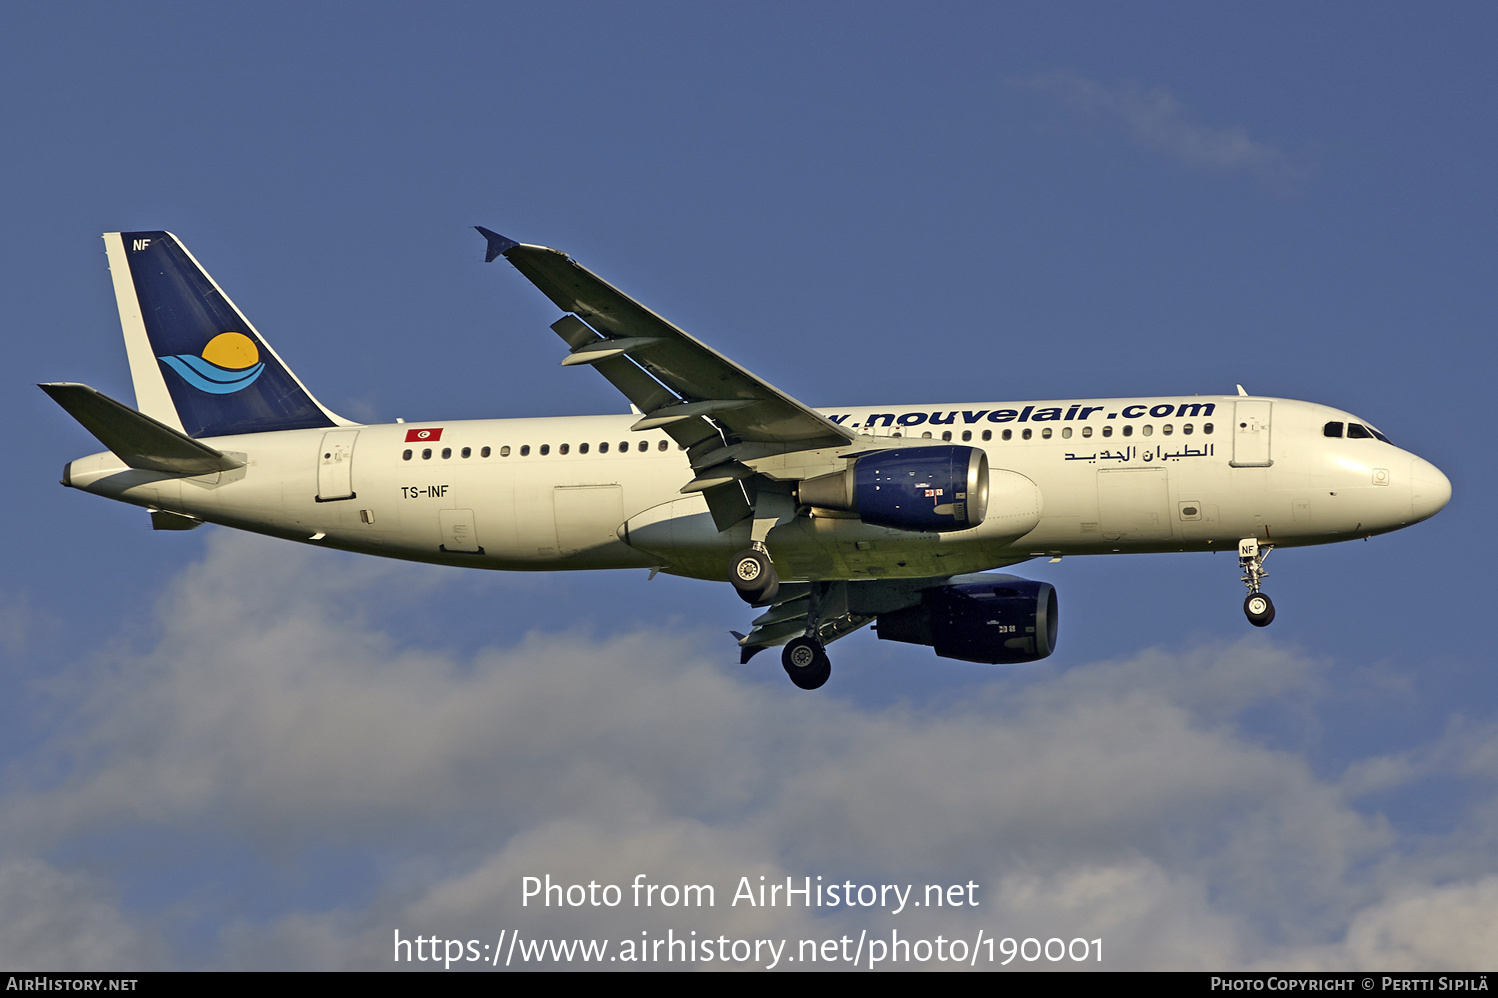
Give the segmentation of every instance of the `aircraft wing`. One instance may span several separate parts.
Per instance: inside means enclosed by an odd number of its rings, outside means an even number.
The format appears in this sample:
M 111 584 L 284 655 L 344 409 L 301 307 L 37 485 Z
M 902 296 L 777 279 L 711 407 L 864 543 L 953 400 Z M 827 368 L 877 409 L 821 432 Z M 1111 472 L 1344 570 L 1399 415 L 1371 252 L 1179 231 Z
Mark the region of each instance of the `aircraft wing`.
M 746 442 L 782 445 L 785 451 L 842 446 L 856 439 L 856 433 L 838 426 L 635 301 L 556 249 L 518 243 L 482 227 L 475 227 L 489 241 L 487 261 L 503 256 L 569 316 L 552 326 L 572 349 L 563 365 L 593 365 L 644 414 L 635 429 L 662 428 L 689 447 L 723 431 L 716 448 Z M 704 420 L 717 425 L 710 431 Z

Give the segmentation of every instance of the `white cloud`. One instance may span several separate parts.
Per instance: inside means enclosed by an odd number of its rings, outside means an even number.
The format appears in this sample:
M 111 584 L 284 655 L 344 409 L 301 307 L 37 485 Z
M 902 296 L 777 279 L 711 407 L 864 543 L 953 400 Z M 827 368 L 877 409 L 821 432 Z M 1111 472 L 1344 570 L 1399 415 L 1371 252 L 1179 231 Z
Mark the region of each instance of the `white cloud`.
M 213 947 L 178 945 L 182 963 L 262 967 L 389 967 L 392 932 L 490 940 L 501 931 L 619 938 L 664 932 L 818 938 L 858 932 L 1104 938 L 1107 968 L 1274 965 L 1394 966 L 1388 960 L 1479 966 L 1492 952 L 1482 931 L 1428 933 L 1426 916 L 1461 921 L 1496 889 L 1480 849 L 1450 854 L 1439 875 L 1404 858 L 1386 822 L 1353 809 L 1341 785 L 1317 776 L 1300 755 L 1254 743 L 1235 726 L 1242 710 L 1285 702 L 1298 711 L 1324 692 L 1323 664 L 1261 642 L 1147 651 L 1131 658 L 1048 673 L 998 671 L 979 695 L 957 706 L 867 708 L 746 677 L 774 660 L 739 667 L 698 649 L 692 637 L 648 631 L 601 640 L 533 633 L 509 646 L 466 655 L 400 647 L 363 607 L 389 586 L 392 568 L 224 533 L 160 604 L 160 634 L 146 651 L 82 663 L 71 687 L 78 704 L 34 767 L 69 774 L 53 784 L 14 788 L 0 810 L 0 840 L 16 869 L 45 868 L 59 885 L 75 874 L 53 868 L 59 844 L 86 855 L 118 836 L 172 843 L 94 864 L 122 878 L 187 878 L 176 906 L 222 928 Z M 980 884 L 979 907 L 850 912 L 729 906 L 739 876 L 881 883 Z M 521 877 L 549 873 L 562 883 L 712 883 L 719 903 L 710 910 L 521 906 Z M 127 915 L 95 887 L 88 896 L 95 936 L 141 947 L 153 909 Z M 77 889 L 33 890 L 24 909 L 43 926 L 78 920 Z M 356 871 L 300 894 L 297 870 L 332 856 Z M 1489 741 L 1468 737 L 1466 751 L 1427 750 L 1451 768 L 1486 766 Z M 195 873 L 175 865 L 181 842 L 217 850 L 219 868 Z
M 111 888 L 80 872 L 63 870 L 31 858 L 0 863 L 0 965 L 15 973 L 51 970 L 130 970 L 162 965 L 166 949 L 152 928 L 124 915 Z
M 1165 87 L 1144 89 L 1130 82 L 1110 87 L 1071 72 L 1056 71 L 1013 82 L 1015 86 L 1046 94 L 1080 114 L 1121 127 L 1138 145 L 1161 152 L 1188 167 L 1245 172 L 1267 179 L 1280 181 L 1298 179 L 1305 171 L 1274 144 L 1251 138 L 1242 126 L 1214 127 L 1194 122 L 1181 102 Z
M 9 659 L 17 665 L 23 662 L 26 649 L 59 632 L 61 623 L 51 615 L 33 606 L 27 595 L 23 593 L 13 598 L 0 598 L 0 662 Z
M 1394 889 L 1388 895 L 1355 914 L 1344 939 L 1339 945 L 1297 953 L 1294 960 L 1301 966 L 1330 969 L 1349 966 L 1405 971 L 1434 971 L 1460 969 L 1482 969 L 1491 965 L 1492 954 L 1498 951 L 1498 877 L 1490 876 L 1467 882 L 1440 886 L 1409 885 Z

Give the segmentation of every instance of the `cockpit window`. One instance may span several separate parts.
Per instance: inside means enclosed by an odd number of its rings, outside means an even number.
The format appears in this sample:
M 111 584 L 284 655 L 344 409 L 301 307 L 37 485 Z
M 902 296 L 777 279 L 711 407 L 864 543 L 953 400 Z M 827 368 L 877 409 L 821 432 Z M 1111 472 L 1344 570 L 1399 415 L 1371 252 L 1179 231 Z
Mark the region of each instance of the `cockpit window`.
M 1325 437 L 1342 437 L 1344 425 L 1346 437 L 1350 439 L 1376 439 L 1385 443 L 1392 443 L 1389 439 L 1374 427 L 1356 422 L 1341 423 L 1339 420 L 1325 423 L 1323 430 Z

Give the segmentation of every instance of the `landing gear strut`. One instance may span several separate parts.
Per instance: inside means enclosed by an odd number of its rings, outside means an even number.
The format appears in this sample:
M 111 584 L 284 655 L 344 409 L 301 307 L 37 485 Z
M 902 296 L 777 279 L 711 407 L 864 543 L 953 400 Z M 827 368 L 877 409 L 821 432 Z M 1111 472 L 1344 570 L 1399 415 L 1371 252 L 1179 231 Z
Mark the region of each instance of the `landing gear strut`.
M 760 606 L 772 602 L 779 588 L 778 576 L 767 552 L 762 545 L 758 544 L 735 555 L 730 562 L 730 580 L 741 597 L 752 606 Z
M 825 650 L 827 644 L 855 631 L 875 619 L 875 613 L 850 610 L 848 582 L 817 580 L 793 581 L 780 588 L 763 550 L 757 547 L 740 553 L 730 562 L 731 578 L 746 600 L 752 600 L 754 591 L 742 583 L 762 582 L 754 577 L 769 575 L 769 595 L 763 598 L 772 607 L 755 619 L 749 636 L 733 632 L 741 650 L 741 663 L 747 663 L 754 655 L 768 647 L 783 645 L 781 661 L 788 678 L 801 690 L 816 690 L 825 685 L 831 675 L 831 662 Z
M 1239 542 L 1239 561 L 1244 574 L 1242 580 L 1249 590 L 1243 606 L 1245 614 L 1251 624 L 1258 627 L 1265 627 L 1275 619 L 1275 611 L 1272 600 L 1260 590 L 1262 579 L 1268 576 L 1262 569 L 1263 562 L 1274 548 L 1272 544 L 1259 544 L 1256 538 L 1244 538 Z
M 782 655 L 782 665 L 795 686 L 804 690 L 814 690 L 824 685 L 830 676 L 830 660 L 820 642 L 809 636 L 803 636 L 791 640 L 785 645 Z

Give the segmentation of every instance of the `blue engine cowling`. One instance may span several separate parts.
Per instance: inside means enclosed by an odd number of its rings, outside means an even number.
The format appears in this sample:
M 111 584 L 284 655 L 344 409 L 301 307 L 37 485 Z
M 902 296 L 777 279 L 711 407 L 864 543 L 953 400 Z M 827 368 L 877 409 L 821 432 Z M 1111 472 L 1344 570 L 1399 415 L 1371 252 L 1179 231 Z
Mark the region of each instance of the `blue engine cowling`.
M 966 529 L 980 525 L 986 516 L 989 490 L 989 470 L 984 450 L 955 444 L 886 449 L 859 457 L 850 470 L 801 482 L 799 500 L 806 505 L 856 512 L 865 523 L 901 529 L 940 532 Z
M 939 657 L 990 664 L 1016 664 L 1046 658 L 1054 649 L 1058 631 L 1057 600 L 1054 588 L 1047 583 L 1000 576 L 991 581 L 965 583 L 925 590 L 921 604 L 878 616 L 876 627 L 878 638 L 932 646 Z

